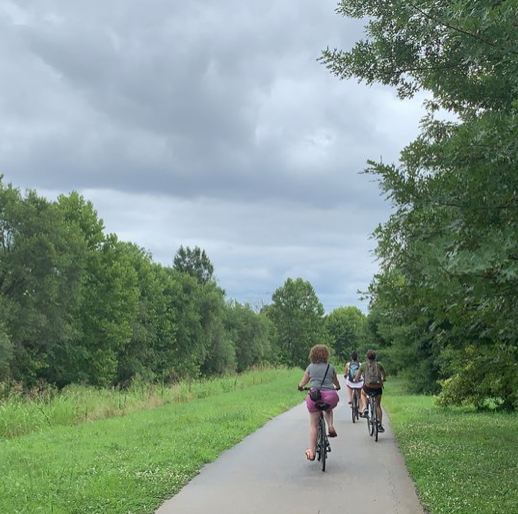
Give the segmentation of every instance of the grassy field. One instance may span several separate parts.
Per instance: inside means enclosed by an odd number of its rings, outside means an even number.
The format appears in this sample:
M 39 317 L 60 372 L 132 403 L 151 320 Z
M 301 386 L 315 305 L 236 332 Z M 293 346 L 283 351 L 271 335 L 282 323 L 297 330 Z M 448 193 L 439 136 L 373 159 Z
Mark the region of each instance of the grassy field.
M 153 408 L 172 403 L 181 403 L 272 381 L 284 371 L 275 369 L 265 369 L 252 371 L 222 378 L 187 381 L 170 386 L 136 383 L 127 389 L 101 388 L 77 385 L 71 385 L 59 391 L 55 388 L 35 389 L 26 392 L 19 388 L 0 383 L 0 439 L 16 437 L 58 426 L 67 426 L 80 424 L 84 422 L 124 415 L 141 410 Z
M 384 397 L 384 405 L 388 412 L 397 437 L 399 447 L 405 458 L 410 474 L 416 485 L 421 502 L 430 514 L 448 514 L 459 513 L 472 514 L 509 513 L 518 512 L 518 415 L 492 412 L 478 413 L 469 408 L 452 408 L 444 409 L 436 406 L 432 397 L 405 394 L 404 383 L 392 380 L 387 382 L 387 393 Z
M 129 413 L 125 415 L 68 426 L 41 427 L 27 435 L 0 439 L 0 514 L 134 514 L 152 513 L 164 500 L 178 491 L 205 463 L 215 460 L 222 451 L 231 447 L 273 417 L 303 400 L 296 387 L 301 375 L 301 370 L 277 370 L 257 375 L 241 387 L 224 386 L 222 391 L 215 383 L 203 393 L 206 397 Z

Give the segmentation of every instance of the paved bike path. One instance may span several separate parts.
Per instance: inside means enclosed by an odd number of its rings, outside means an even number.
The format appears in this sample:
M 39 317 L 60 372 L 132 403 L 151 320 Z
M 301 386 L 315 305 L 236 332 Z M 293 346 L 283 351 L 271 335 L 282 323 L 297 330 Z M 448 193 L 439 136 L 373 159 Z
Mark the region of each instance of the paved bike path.
M 172 499 L 165 502 L 155 514 L 275 514 L 279 513 L 314 514 L 336 514 L 340 512 L 349 512 L 357 514 L 424 514 L 418 501 L 413 484 L 409 477 L 402 457 L 397 449 L 394 436 L 386 415 L 384 420 L 385 432 L 380 435 L 377 444 L 368 434 L 365 421 L 361 418 L 356 424 L 352 423 L 346 391 L 342 389 L 340 402 L 335 410 L 335 426 L 339 436 L 331 441 L 332 452 L 328 456 L 326 472 L 322 472 L 320 463 L 307 461 L 303 452 L 308 446 L 308 414 L 304 403 L 275 418 L 208 465 Z

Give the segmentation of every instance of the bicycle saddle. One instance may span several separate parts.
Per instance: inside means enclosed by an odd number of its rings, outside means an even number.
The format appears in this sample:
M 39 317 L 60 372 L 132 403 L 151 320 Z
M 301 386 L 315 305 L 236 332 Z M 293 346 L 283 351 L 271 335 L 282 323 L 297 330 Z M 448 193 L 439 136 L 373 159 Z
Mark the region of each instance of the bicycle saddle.
M 326 411 L 330 408 L 330 404 L 323 402 L 317 401 L 319 402 L 315 402 L 315 406 L 318 410 L 322 411 Z

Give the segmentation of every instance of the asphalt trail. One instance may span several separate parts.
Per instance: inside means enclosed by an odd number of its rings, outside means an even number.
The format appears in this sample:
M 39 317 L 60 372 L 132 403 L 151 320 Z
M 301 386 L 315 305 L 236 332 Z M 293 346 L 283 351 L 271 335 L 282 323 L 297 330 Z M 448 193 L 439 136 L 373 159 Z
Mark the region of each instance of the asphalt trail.
M 308 462 L 303 454 L 308 445 L 308 414 L 304 403 L 279 416 L 223 454 L 214 462 L 208 465 L 172 499 L 167 501 L 158 509 L 157 514 L 336 514 L 340 513 L 363 514 L 424 514 L 418 501 L 413 484 L 409 477 L 402 457 L 398 451 L 392 429 L 386 415 L 384 420 L 385 432 L 380 435 L 377 444 L 368 434 L 364 419 L 353 425 L 347 399 L 347 392 L 342 388 L 340 402 L 335 410 L 335 426 L 339 437 L 331 440 L 332 451 L 329 455 L 324 474 L 318 461 Z

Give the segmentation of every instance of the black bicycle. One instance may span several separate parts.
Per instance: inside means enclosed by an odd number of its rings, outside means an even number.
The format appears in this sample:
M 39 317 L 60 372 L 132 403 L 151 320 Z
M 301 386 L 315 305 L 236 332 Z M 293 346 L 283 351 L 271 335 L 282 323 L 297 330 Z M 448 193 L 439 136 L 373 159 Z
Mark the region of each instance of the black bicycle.
M 316 402 L 316 406 L 320 411 L 320 417 L 319 422 L 317 426 L 317 437 L 316 452 L 318 460 L 321 461 L 322 467 L 322 471 L 325 472 L 326 464 L 327 454 L 331 452 L 331 448 L 329 442 L 327 434 L 325 419 L 322 411 L 329 409 L 329 404 Z
M 320 412 L 319 421 L 317 427 L 316 452 L 317 460 L 321 462 L 323 472 L 325 472 L 326 466 L 327 454 L 331 452 L 331 447 L 328 439 L 326 423 L 323 412 L 329 409 L 330 405 L 327 403 L 318 401 L 314 404 Z M 310 387 L 304 387 L 302 390 L 308 391 Z
M 367 420 L 367 428 L 370 436 L 374 436 L 376 443 L 378 440 L 378 416 L 377 412 L 375 395 L 371 393 L 367 393 L 368 400 L 367 407 L 368 405 Z

